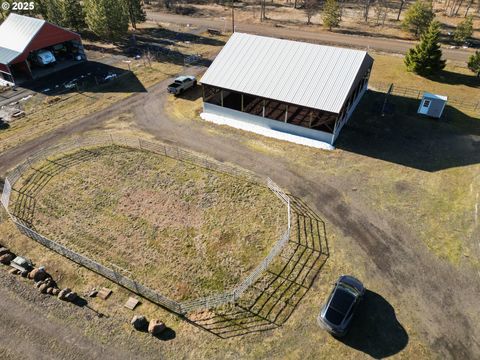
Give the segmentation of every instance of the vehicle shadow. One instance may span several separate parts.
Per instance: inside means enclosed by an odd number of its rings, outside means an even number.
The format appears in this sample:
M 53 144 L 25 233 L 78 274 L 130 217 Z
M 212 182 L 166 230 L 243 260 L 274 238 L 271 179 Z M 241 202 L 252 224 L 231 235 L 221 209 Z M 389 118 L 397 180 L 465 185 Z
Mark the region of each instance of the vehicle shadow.
M 339 149 L 425 171 L 434 172 L 446 169 L 480 163 L 480 121 L 466 113 L 447 105 L 441 119 L 435 119 L 416 114 L 420 100 L 399 96 L 390 95 L 387 104 L 387 111 L 383 117 L 381 113 L 385 98 L 385 93 L 368 90 L 349 122 L 343 129 L 335 145 Z
M 195 101 L 199 99 L 202 95 L 202 88 L 201 86 L 197 84 L 186 91 L 178 95 L 175 97 L 190 101 Z
M 329 257 L 328 241 L 324 222 L 312 209 L 299 198 L 290 195 L 292 210 L 292 228 L 290 241 L 255 284 L 248 289 L 235 305 L 211 312 L 191 314 L 185 319 L 191 323 L 223 339 L 268 331 L 282 326 L 290 317 L 311 287 Z
M 394 308 L 380 295 L 367 289 L 363 300 L 359 305 L 349 331 L 345 337 L 338 339 L 348 346 L 365 353 L 375 358 L 385 358 L 396 354 L 406 347 L 409 341 L 409 337 L 403 326 L 399 322 L 396 317 Z

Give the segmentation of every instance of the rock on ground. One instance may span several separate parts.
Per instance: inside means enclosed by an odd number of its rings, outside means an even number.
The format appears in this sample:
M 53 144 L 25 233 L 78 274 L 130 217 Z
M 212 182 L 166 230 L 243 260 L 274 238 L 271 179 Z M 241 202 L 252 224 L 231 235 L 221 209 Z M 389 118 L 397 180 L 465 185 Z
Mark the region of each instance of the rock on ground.
M 154 319 L 150 321 L 148 328 L 148 332 L 153 335 L 153 336 L 158 335 L 163 332 L 166 328 L 165 324 L 159 320 L 155 319 Z

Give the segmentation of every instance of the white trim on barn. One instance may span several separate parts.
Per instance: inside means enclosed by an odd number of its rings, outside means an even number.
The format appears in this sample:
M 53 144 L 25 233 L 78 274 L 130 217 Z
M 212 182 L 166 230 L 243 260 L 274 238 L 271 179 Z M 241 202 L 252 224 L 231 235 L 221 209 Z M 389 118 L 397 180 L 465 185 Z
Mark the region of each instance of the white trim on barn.
M 329 150 L 335 149 L 331 144 L 333 140 L 333 135 L 325 132 L 301 127 L 242 112 L 207 103 L 204 103 L 204 112 L 200 115 L 202 119 L 221 125 L 227 125 L 239 129 L 259 134 L 265 136 L 317 148 Z

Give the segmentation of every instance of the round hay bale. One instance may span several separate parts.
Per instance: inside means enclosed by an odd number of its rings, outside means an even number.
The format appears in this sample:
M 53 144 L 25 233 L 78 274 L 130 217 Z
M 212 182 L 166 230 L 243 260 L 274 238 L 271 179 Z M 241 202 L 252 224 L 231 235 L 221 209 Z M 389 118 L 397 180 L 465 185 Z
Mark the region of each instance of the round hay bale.
M 52 295 L 53 294 L 53 290 L 54 288 L 52 287 L 48 287 L 46 291 L 47 294 Z
M 53 288 L 52 293 L 52 295 L 57 296 L 59 294 L 60 290 L 61 289 L 55 288 Z

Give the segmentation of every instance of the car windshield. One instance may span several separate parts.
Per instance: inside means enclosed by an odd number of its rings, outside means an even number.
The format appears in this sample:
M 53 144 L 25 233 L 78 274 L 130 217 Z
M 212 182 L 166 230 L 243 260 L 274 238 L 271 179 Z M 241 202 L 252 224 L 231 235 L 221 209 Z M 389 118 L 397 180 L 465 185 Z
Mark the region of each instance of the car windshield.
M 327 311 L 325 315 L 327 320 L 333 324 L 338 325 L 341 323 L 352 304 L 355 300 L 355 296 L 346 288 L 342 286 L 338 286 L 335 291 Z

